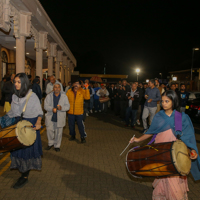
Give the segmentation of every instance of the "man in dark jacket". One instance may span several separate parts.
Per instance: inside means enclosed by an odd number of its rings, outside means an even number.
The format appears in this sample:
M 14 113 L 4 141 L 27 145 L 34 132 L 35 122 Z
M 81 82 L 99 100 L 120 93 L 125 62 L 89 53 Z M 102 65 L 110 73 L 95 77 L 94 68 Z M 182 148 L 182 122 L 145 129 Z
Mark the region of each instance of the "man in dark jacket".
M 14 90 L 13 82 L 15 75 L 16 74 L 12 74 L 9 81 L 6 82 L 3 87 L 3 90 L 2 90 L 5 95 L 5 98 L 4 111 L 5 112 L 7 113 L 11 108 L 12 94 L 13 96 Z
M 119 86 L 117 83 L 116 89 L 114 91 L 114 109 L 115 115 L 120 115 L 120 99 L 119 95 L 120 91 L 120 87 L 123 87 L 121 85 Z
M 131 118 L 131 127 L 134 128 L 135 128 L 136 121 L 137 117 L 137 112 L 139 107 L 140 97 L 140 92 L 137 87 L 137 84 L 135 83 L 132 84 L 131 92 L 129 93 L 130 95 L 129 94 L 127 98 L 128 100 L 128 107 L 126 109 L 126 126 L 128 126 L 130 121 L 130 116 Z
M 180 112 L 185 112 L 186 105 L 188 101 L 189 97 L 189 94 L 186 90 L 185 84 L 183 82 L 180 86 L 180 98 L 181 102 L 180 107 Z
M 37 78 L 36 77 L 33 81 L 32 88 L 32 92 L 33 90 L 34 94 L 35 92 L 38 97 L 41 102 L 42 97 L 42 93 L 39 83 L 40 85 L 40 80 Z
M 123 80 L 122 83 L 122 89 L 120 91 L 120 96 L 119 94 L 120 100 L 120 116 L 122 119 L 122 121 L 125 121 L 126 108 L 128 103 L 128 101 L 126 97 L 126 96 L 128 93 L 129 91 L 130 93 L 130 88 L 127 84 L 126 80 Z
M 111 84 L 111 87 L 108 89 L 109 95 L 111 106 L 110 105 L 112 112 L 114 109 L 114 97 L 115 91 L 114 84 Z

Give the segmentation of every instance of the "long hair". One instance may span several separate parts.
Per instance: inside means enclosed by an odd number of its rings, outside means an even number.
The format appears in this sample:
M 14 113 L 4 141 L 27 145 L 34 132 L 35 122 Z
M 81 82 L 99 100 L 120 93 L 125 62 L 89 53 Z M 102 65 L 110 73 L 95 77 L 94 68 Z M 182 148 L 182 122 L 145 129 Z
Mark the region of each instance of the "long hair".
M 26 74 L 24 73 L 20 73 L 16 74 L 16 75 L 14 79 L 14 81 L 16 77 L 19 77 L 21 82 L 21 86 L 20 90 L 16 90 L 16 88 L 14 85 L 14 94 L 20 98 L 25 97 L 29 90 L 31 85 L 30 86 L 30 82 Z
M 176 92 L 172 90 L 169 90 L 165 92 L 161 95 L 163 96 L 167 96 L 171 101 L 172 99 L 172 109 L 175 110 L 173 109 L 179 110 L 179 98 L 176 93 Z M 162 102 L 161 105 L 162 107 Z

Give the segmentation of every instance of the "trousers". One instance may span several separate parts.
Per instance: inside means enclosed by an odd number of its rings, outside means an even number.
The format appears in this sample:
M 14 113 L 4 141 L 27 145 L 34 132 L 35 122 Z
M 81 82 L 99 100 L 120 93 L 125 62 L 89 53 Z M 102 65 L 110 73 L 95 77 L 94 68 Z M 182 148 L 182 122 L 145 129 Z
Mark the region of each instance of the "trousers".
M 69 129 L 70 133 L 68 133 L 72 136 L 75 136 L 76 135 L 75 128 L 75 120 L 77 123 L 78 127 L 81 138 L 83 138 L 87 136 L 86 131 L 85 133 L 85 128 L 83 120 L 83 115 L 76 115 L 68 114 L 68 119 Z
M 55 148 L 60 148 L 62 139 L 63 127 L 57 127 L 57 122 L 52 122 L 50 126 L 47 127 L 47 133 L 48 141 L 48 145 L 50 146 L 54 145 Z
M 157 108 L 158 107 L 150 107 L 144 106 L 142 117 L 143 125 L 144 129 L 145 129 L 149 128 L 147 126 L 147 119 L 150 113 L 150 125 L 152 121 L 154 116 L 155 116 Z

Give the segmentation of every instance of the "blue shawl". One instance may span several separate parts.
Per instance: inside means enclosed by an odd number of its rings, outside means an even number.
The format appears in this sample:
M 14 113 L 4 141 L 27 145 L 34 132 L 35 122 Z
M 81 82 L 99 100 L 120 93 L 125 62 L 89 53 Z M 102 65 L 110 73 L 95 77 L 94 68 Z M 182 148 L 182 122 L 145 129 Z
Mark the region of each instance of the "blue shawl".
M 174 134 L 177 138 L 178 135 L 182 136 L 180 138 L 187 146 L 188 147 L 195 150 L 198 154 L 198 156 L 196 160 L 192 160 L 191 173 L 193 176 L 195 180 L 200 180 L 200 157 L 198 151 L 198 149 L 196 143 L 195 133 L 193 125 L 188 115 L 183 112 L 182 115 L 182 133 L 180 132 L 175 132 L 175 118 L 174 120 L 175 113 L 175 109 L 173 112 L 171 116 L 170 117 L 166 115 L 164 110 L 162 110 L 156 114 L 153 119 L 150 127 L 148 130 L 145 134 L 157 134 L 164 131 L 171 129 Z

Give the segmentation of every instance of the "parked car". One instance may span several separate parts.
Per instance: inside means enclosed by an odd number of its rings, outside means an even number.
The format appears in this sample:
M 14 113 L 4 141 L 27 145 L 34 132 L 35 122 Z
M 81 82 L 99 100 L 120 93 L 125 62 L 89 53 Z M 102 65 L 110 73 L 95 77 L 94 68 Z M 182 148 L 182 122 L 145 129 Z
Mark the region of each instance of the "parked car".
M 193 100 L 199 98 L 200 98 L 200 92 L 191 92 L 189 95 L 189 100 Z
M 200 118 L 200 98 L 196 98 L 192 100 L 190 100 L 188 101 L 186 107 L 185 113 L 189 115 L 192 120 L 194 121 L 198 120 L 199 122 Z

